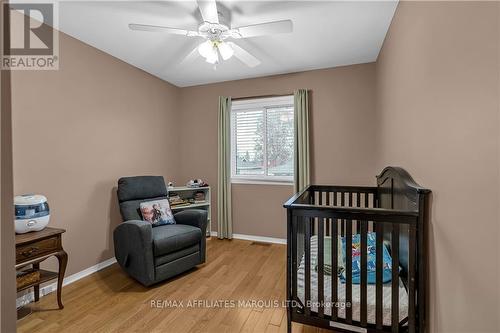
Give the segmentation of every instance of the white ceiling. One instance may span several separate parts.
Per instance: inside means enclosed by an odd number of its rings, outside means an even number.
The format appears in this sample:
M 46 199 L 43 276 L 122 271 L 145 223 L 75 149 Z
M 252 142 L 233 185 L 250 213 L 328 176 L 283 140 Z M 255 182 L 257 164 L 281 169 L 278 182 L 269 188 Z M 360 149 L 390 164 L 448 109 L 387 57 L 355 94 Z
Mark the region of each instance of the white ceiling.
M 231 11 L 233 27 L 291 18 L 295 27 L 293 33 L 238 40 L 238 44 L 260 59 L 262 63 L 254 68 L 249 68 L 234 57 L 218 65 L 216 70 L 201 57 L 189 63 L 181 64 L 182 60 L 202 39 L 154 32 L 130 31 L 127 25 L 131 22 L 196 30 L 200 21 L 196 1 L 158 1 L 154 2 L 136 1 L 59 2 L 59 30 L 164 80 L 181 87 L 238 79 L 371 62 L 376 60 L 397 5 L 397 1 L 259 1 L 219 1 L 217 6 L 224 6 Z

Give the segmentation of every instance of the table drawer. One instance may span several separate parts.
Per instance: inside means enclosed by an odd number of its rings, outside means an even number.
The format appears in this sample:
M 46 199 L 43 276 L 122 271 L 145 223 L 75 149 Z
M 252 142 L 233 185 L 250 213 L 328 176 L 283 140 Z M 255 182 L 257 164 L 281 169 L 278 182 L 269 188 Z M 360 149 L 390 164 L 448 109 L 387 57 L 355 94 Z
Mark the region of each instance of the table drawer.
M 20 262 L 24 261 L 44 255 L 49 253 L 54 252 L 59 249 L 59 237 L 52 237 L 24 245 L 16 248 L 16 262 Z

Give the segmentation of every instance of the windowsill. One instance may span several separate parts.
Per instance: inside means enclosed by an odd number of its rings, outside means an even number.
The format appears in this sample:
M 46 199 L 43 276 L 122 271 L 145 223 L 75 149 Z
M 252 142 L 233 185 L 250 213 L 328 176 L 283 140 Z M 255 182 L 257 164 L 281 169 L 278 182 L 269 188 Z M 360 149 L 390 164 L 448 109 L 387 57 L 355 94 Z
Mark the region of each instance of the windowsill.
M 293 186 L 293 181 L 289 181 L 271 180 L 262 180 L 254 179 L 256 180 L 250 179 L 233 179 L 235 178 L 231 179 L 231 184 L 256 185 L 276 185 Z

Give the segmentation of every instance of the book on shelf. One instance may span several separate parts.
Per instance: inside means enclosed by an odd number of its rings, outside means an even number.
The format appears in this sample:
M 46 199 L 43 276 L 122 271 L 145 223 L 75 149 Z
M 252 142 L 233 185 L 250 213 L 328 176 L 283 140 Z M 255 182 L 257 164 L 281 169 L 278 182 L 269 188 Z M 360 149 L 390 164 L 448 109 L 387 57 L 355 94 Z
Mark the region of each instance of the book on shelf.
M 172 208 L 181 207 L 186 207 L 195 204 L 208 204 L 207 199 L 204 192 L 199 191 L 195 193 L 190 197 L 186 197 L 188 198 L 182 196 L 177 193 L 170 193 L 169 197 L 168 198 L 170 205 Z
M 170 205 L 171 208 L 182 207 L 186 207 L 191 206 L 191 203 L 187 202 L 181 202 L 183 203 L 171 204 Z

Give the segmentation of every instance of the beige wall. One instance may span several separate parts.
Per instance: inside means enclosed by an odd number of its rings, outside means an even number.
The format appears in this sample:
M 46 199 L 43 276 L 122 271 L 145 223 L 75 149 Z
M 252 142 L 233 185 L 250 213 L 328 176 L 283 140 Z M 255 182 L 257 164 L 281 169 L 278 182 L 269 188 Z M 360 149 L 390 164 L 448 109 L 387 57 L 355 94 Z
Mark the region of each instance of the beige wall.
M 377 120 L 379 124 L 379 144 L 382 148 L 378 157 L 378 169 L 387 164 L 404 166 L 419 183 L 432 189 L 432 208 L 429 232 L 430 284 L 430 332 L 499 332 L 500 326 L 498 321 L 499 307 L 499 237 L 498 233 L 499 217 L 499 148 L 498 61 L 497 44 L 499 40 L 497 3 L 435 2 L 416 3 L 400 2 L 377 63 Z
M 48 197 L 51 213 L 51 226 L 68 229 L 63 238 L 63 244 L 69 255 L 67 276 L 113 257 L 112 231 L 120 221 L 115 189 L 119 176 L 146 174 L 162 175 L 170 179 L 177 170 L 177 88 L 66 35 L 60 33 L 60 69 L 56 71 L 17 71 L 12 74 L 13 93 L 14 175 L 15 194 L 30 193 L 43 193 Z
M 374 183 L 376 147 L 374 138 L 376 134 L 374 105 L 375 97 L 375 64 L 364 64 L 360 65 L 235 81 L 184 88 L 180 91 L 180 104 L 181 116 L 179 126 L 185 130 L 186 134 L 181 135 L 180 163 L 181 167 L 179 177 L 183 182 L 190 178 L 202 178 L 214 186 L 213 203 L 213 220 L 212 229 L 216 230 L 216 215 L 217 149 L 217 96 L 222 95 L 240 97 L 290 93 L 299 88 L 308 88 L 311 92 L 311 157 L 312 179 L 313 183 L 362 184 Z M 286 223 L 285 212 L 281 205 L 293 194 L 292 186 L 269 185 L 261 186 L 237 184 L 233 186 L 233 232 L 240 234 L 286 238 Z

